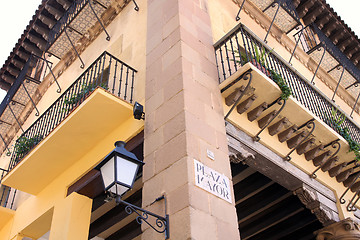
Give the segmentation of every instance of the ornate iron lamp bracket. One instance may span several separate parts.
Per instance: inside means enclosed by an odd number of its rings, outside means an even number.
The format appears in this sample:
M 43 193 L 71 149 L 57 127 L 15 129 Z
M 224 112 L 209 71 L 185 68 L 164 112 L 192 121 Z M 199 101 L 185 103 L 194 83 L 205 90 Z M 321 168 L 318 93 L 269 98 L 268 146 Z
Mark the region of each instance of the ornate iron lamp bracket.
M 170 215 L 166 214 L 167 209 L 166 198 L 163 194 L 162 196 L 156 199 L 153 203 L 154 203 L 163 199 L 165 200 L 165 217 L 160 216 L 151 212 L 134 205 L 125 201 L 121 200 L 120 196 L 116 196 L 115 200 L 117 204 L 124 204 L 126 213 L 130 215 L 130 214 L 134 213 L 137 215 L 136 220 L 138 224 L 142 224 L 144 222 L 149 225 L 152 229 L 159 233 L 165 233 L 165 239 L 169 239 L 170 237 L 169 224 L 169 216 Z M 149 215 L 155 218 L 156 224 L 155 226 L 148 222 Z

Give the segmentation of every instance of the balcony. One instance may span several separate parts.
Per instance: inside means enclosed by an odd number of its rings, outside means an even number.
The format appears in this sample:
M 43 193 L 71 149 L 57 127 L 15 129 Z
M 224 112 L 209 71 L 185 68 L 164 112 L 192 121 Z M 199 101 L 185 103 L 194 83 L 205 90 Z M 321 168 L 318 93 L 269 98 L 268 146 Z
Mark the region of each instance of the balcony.
M 132 117 L 132 107 L 134 88 L 134 79 L 136 70 L 106 52 L 104 52 L 78 78 L 20 137 L 16 142 L 9 167 L 9 172 L 4 179 L 4 184 L 28 193 L 35 194 L 39 192 L 47 181 L 43 179 L 51 179 L 59 174 L 80 158 L 86 149 L 90 149 L 109 134 Z M 140 120 L 135 123 L 129 122 L 128 131 L 139 128 Z M 34 176 L 33 172 L 39 172 L 44 166 L 48 168 L 47 172 L 38 177 Z M 30 180 L 25 182 L 19 178 L 24 179 L 25 175 Z M 36 185 L 33 181 L 39 181 Z M 52 163 L 48 164 L 50 158 Z
M 357 179 L 360 175 L 357 162 L 359 155 L 357 148 L 360 141 L 359 125 L 340 109 L 326 96 L 262 41 L 244 25 L 240 24 L 214 45 L 218 70 L 220 88 L 224 99 L 225 113 L 225 119 L 237 126 L 248 134 L 253 137 L 254 141 L 259 141 L 283 157 L 285 161 L 291 161 L 301 169 L 308 173 L 311 178 L 318 178 L 321 182 L 330 177 L 343 185 L 344 190 L 347 186 L 357 197 L 360 189 L 360 183 Z M 291 87 L 292 96 L 287 99 L 288 90 L 284 85 Z M 352 197 L 348 190 L 346 198 Z M 351 205 L 349 209 L 354 209 Z
M 42 82 L 46 75 L 53 77 L 54 76 L 48 73 L 52 73 L 52 66 L 53 64 L 49 61 L 31 54 L 25 65 L 20 72 L 16 80 L 1 103 L 0 108 L 0 136 L 5 145 L 5 148 L 7 148 L 7 144 L 5 142 L 6 136 L 9 132 L 13 126 L 20 127 L 19 120 L 22 114 L 27 107 L 28 102 L 30 102 L 35 106 L 34 99 L 33 101 L 34 96 L 39 84 Z M 10 136 L 7 136 L 8 141 Z M 9 152 L 9 149 L 5 150 Z M 38 115 L 38 111 L 36 114 Z
M 104 52 L 101 56 L 100 55 L 75 82 L 33 123 L 19 138 L 15 145 L 9 168 L 9 171 L 35 146 L 44 138 L 80 104 L 85 100 L 88 95 L 98 87 L 108 90 L 113 94 L 131 103 L 133 102 L 134 77 L 136 72 L 137 71 L 108 53 Z

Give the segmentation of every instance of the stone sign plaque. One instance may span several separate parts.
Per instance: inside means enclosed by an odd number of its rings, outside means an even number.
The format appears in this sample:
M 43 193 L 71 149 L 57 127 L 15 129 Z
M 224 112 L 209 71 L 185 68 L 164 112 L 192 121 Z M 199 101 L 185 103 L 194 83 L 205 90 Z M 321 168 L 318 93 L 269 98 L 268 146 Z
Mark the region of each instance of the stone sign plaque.
M 195 176 L 195 185 L 229 202 L 230 203 L 232 203 L 231 191 L 229 178 L 228 178 L 224 175 L 219 173 L 211 168 L 206 166 L 200 162 L 195 159 L 194 158 Z

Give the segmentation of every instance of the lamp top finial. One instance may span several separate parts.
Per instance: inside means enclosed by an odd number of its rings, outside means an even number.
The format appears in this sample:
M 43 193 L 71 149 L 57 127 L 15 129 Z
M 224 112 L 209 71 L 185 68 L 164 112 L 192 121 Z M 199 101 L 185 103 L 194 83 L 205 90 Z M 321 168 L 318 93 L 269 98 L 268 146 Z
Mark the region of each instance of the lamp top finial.
M 116 146 L 114 147 L 121 147 L 125 148 L 126 144 L 126 142 L 122 141 L 116 141 L 114 145 Z

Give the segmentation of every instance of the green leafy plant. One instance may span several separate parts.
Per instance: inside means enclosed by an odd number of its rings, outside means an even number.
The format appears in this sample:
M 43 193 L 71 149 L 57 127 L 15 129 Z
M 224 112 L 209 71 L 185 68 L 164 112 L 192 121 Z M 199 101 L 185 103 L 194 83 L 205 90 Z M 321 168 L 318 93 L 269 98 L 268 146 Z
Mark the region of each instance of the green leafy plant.
M 286 100 L 292 95 L 292 93 L 291 89 L 287 84 L 280 74 L 279 74 L 273 70 L 270 69 L 269 71 L 271 76 L 270 76 L 273 80 L 279 87 L 282 92 L 280 96 L 281 99 Z
M 263 47 L 259 48 L 254 42 L 250 43 L 252 44 L 254 51 L 254 55 L 253 58 L 252 56 L 253 62 L 259 63 L 261 66 L 265 67 L 266 63 L 266 59 L 267 57 L 274 49 L 271 50 L 267 52 L 265 48 L 266 47 Z M 235 60 L 232 60 L 240 64 L 243 64 L 249 62 L 250 60 L 246 53 L 244 52 L 239 51 L 235 49 L 235 50 L 228 49 L 228 51 L 233 51 L 236 55 L 235 56 Z
M 335 129 L 341 131 L 341 125 L 345 120 L 346 118 L 344 114 L 338 114 L 337 108 L 336 110 L 333 106 L 332 108 L 331 115 L 331 124 L 336 128 L 338 129 Z
M 43 139 L 43 136 L 41 135 L 36 135 L 34 136 L 29 138 L 24 136 L 20 137 L 17 141 L 15 146 L 15 150 L 14 151 L 18 157 L 21 157 L 25 155 L 35 146 Z
M 267 52 L 266 51 L 265 47 L 262 46 L 260 49 L 253 41 L 252 44 L 255 54 L 255 61 L 259 63 L 259 64 L 268 68 L 266 65 L 266 59 L 268 56 L 274 49 L 271 50 Z
M 265 67 L 266 63 L 266 59 L 267 57 L 274 49 L 270 51 L 266 52 L 265 48 L 263 47 L 259 48 L 253 41 L 252 44 L 255 54 L 254 59 L 256 67 L 269 76 L 279 87 L 282 92 L 280 98 L 286 100 L 292 95 L 292 93 L 291 89 L 281 75 L 268 67 Z M 238 55 L 234 56 L 236 57 L 235 61 L 238 63 L 243 65 L 245 63 L 249 62 L 248 58 L 245 52 L 234 50 L 234 52 Z
M 95 83 L 92 83 L 88 85 L 83 84 L 81 90 L 80 89 L 79 93 L 75 94 L 69 98 L 65 98 L 64 103 L 66 105 L 74 105 L 78 103 L 85 97 L 95 90 L 98 86 L 105 89 L 105 90 L 109 90 L 108 89 L 107 83 L 102 83 L 99 85 Z
M 344 128 L 340 125 L 345 121 L 346 118 L 345 115 L 341 113 L 339 114 L 337 110 L 333 108 L 332 107 L 331 116 L 329 120 L 331 126 L 348 142 L 349 146 L 349 152 L 353 152 L 355 155 L 355 159 L 356 161 L 360 161 L 360 144 L 351 138 L 351 137 L 349 133 L 349 129 L 345 127 Z
M 248 62 L 249 62 L 248 58 L 245 52 L 240 51 L 240 53 L 238 50 L 234 49 L 235 50 L 227 49 L 228 51 L 233 52 L 234 52 L 234 55 L 235 59 L 230 59 L 230 61 L 233 61 L 241 65 L 243 65 Z

